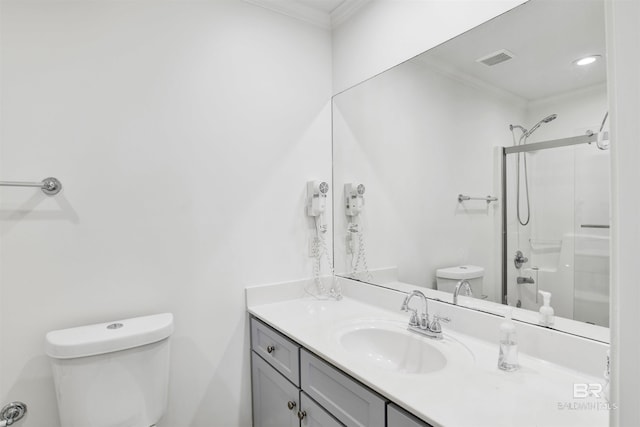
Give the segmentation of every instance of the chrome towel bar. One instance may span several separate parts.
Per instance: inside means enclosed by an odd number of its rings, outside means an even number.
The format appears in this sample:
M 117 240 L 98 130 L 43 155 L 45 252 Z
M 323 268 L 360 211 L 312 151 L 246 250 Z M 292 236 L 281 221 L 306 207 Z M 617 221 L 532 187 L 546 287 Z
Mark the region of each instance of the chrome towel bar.
M 458 197 L 458 202 L 462 203 L 461 202 L 469 200 L 482 200 L 487 202 L 488 203 L 498 201 L 498 198 L 493 196 L 479 197 L 473 197 L 465 195 L 459 194 Z
M 0 181 L 0 186 L 23 187 L 35 187 L 39 188 L 47 195 L 52 196 L 57 194 L 61 191 L 62 187 L 61 182 L 57 179 L 53 177 L 49 177 L 44 179 L 40 182 L 20 182 L 4 181 Z

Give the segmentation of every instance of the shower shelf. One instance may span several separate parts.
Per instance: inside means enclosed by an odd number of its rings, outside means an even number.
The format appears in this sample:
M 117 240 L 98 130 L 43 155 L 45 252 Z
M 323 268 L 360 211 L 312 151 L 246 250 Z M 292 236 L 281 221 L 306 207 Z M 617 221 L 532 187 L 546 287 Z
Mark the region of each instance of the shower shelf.
M 548 239 L 531 239 L 530 237 L 529 242 L 531 249 L 536 250 L 547 249 L 553 249 L 555 248 L 560 249 L 562 246 L 562 240 Z

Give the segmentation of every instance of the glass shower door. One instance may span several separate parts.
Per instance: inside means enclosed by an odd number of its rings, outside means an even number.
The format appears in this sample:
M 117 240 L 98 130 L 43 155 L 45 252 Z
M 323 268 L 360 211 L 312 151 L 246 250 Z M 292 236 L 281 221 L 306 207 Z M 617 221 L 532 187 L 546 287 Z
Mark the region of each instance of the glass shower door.
M 506 155 L 506 252 L 505 256 L 507 301 L 510 305 L 537 311 L 543 302 L 537 291 L 542 290 L 552 293 L 551 303 L 557 316 L 608 326 L 609 277 L 609 152 L 598 150 L 593 144 L 579 144 Z M 519 250 L 527 260 L 517 269 L 514 257 Z M 518 192 L 517 156 L 520 155 L 520 188 Z M 524 156 L 526 156 L 527 169 L 524 173 Z M 528 182 L 528 199 L 525 178 Z M 527 224 L 527 212 L 531 215 Z M 518 202 L 520 214 L 518 218 Z

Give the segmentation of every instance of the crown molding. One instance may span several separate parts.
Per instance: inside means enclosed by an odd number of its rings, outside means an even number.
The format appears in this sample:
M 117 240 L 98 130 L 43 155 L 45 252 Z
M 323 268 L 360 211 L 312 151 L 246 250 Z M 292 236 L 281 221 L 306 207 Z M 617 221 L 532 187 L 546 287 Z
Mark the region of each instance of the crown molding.
M 483 92 L 496 98 L 501 99 L 515 105 L 520 108 L 527 108 L 529 104 L 529 100 L 521 96 L 517 95 L 502 88 L 497 87 L 478 78 L 462 72 L 449 64 L 426 55 L 420 55 L 408 62 L 426 68 L 439 74 L 449 79 Z
M 358 11 L 367 4 L 371 2 L 371 0 L 345 0 L 342 4 L 332 11 L 330 15 L 331 19 L 331 25 L 333 29 L 345 22 L 349 19 Z
M 300 3 L 295 0 L 244 0 L 245 2 L 306 22 L 324 29 L 331 29 L 345 22 L 355 14 L 359 10 L 372 0 L 346 0 L 330 13 L 318 10 L 306 4 Z
M 595 93 L 607 91 L 607 84 L 606 81 L 598 83 L 586 87 L 575 89 L 550 96 L 550 97 L 532 100 L 529 104 L 529 108 L 537 108 L 552 104 L 565 102 L 574 98 Z
M 298 3 L 293 0 L 244 0 L 245 2 L 294 18 L 325 29 L 332 29 L 331 16 L 327 13 L 315 9 L 304 4 Z

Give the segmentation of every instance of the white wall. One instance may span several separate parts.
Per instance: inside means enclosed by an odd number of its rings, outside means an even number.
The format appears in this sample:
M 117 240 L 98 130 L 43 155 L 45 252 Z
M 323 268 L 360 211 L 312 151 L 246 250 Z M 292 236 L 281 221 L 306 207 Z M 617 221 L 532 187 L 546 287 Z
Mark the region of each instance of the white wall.
M 500 181 L 496 179 L 501 160 L 496 158 L 494 147 L 511 145 L 508 123 L 519 123 L 524 120 L 525 108 L 514 103 L 513 97 L 506 98 L 448 76 L 416 61 L 404 64 L 334 97 L 334 180 L 337 197 L 345 182 L 364 183 L 367 188 L 366 203 L 362 216 L 369 269 L 397 266 L 399 281 L 427 287 L 435 287 L 436 269 L 468 264 L 485 267 L 484 292 L 491 300 L 499 301 L 501 284 L 500 204 L 481 201 L 457 202 L 458 193 L 474 196 L 499 195 Z M 339 271 L 349 271 L 350 256 L 345 255 L 344 237 L 348 220 L 344 213 L 344 201 L 339 197 L 334 216 L 336 231 L 336 266 Z
M 640 181 L 640 146 L 639 142 L 640 126 L 640 33 L 640 1 L 607 1 L 605 5 L 607 29 L 607 57 L 608 91 L 611 110 L 612 154 L 612 286 L 611 290 L 612 372 L 611 401 L 617 406 L 617 410 L 611 411 L 611 426 L 640 426 L 640 411 L 637 404 L 640 393 L 640 340 L 637 335 L 640 322 L 640 289 L 637 285 L 638 279 L 638 261 L 640 255 L 640 193 L 637 186 Z
M 248 426 L 251 418 L 249 355 L 243 287 L 252 284 L 308 277 L 312 268 L 306 253 L 309 224 L 303 213 L 306 180 L 331 177 L 330 140 L 331 42 L 328 32 L 240 1 L 38 1 L 2 0 L 1 180 L 37 180 L 53 174 L 66 188 L 51 199 L 32 189 L 0 188 L 1 260 L 0 313 L 2 325 L 0 360 L 1 387 L 0 402 L 23 399 L 30 407 L 24 427 L 58 426 L 53 384 L 43 345 L 48 330 L 166 311 L 175 313 L 169 409 L 161 427 Z
M 333 77 L 334 93 L 338 93 L 358 83 L 390 68 L 513 8 L 525 0 L 484 0 L 480 1 L 466 0 L 453 1 L 441 0 L 373 0 L 346 23 L 336 28 L 333 33 Z

